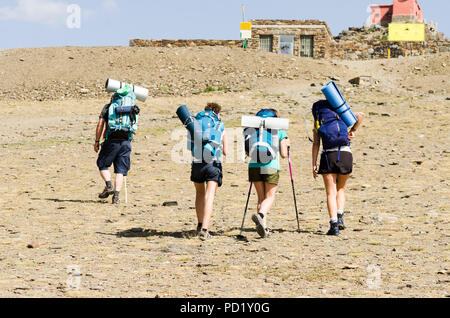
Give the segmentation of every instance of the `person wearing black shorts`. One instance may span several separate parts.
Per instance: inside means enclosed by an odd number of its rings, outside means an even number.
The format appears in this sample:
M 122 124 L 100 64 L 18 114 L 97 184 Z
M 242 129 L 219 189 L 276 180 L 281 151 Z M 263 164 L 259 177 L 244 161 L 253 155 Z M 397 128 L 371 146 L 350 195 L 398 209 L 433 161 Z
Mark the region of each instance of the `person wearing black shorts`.
M 97 125 L 96 134 L 96 140 L 94 146 L 94 150 L 97 154 L 100 151 L 97 161 L 97 167 L 99 168 L 100 174 L 106 185 L 102 193 L 99 194 L 99 198 L 104 199 L 108 198 L 111 194 L 113 196 L 112 201 L 113 204 L 119 204 L 120 202 L 119 196 L 123 185 L 124 177 L 127 177 L 130 167 L 130 158 L 132 150 L 130 139 L 130 134 L 128 131 L 120 130 L 109 133 L 107 138 L 100 146 L 100 140 L 104 131 L 108 129 L 107 125 L 108 121 L 109 111 L 111 104 L 106 104 L 102 110 L 99 117 L 99 121 Z M 116 174 L 115 187 L 113 187 L 109 170 L 109 169 L 114 164 L 114 173 Z
M 222 186 L 223 173 L 222 170 L 221 158 L 217 158 L 211 162 L 198 162 L 194 161 L 192 164 L 191 176 L 191 180 L 194 184 L 196 191 L 196 199 L 195 203 L 198 222 L 197 228 L 197 232 L 202 240 L 207 240 L 211 238 L 211 236 L 208 230 L 213 211 L 213 206 L 215 194 L 218 188 Z M 206 106 L 205 111 L 213 111 L 220 119 L 221 106 L 215 103 L 210 103 Z M 225 130 L 222 136 L 222 154 L 226 156 L 227 152 L 227 140 Z
M 345 229 L 344 222 L 345 192 L 345 186 L 352 172 L 353 166 L 353 157 L 350 146 L 345 146 L 333 149 L 323 149 L 320 161 L 320 166 L 317 168 L 317 163 L 321 139 L 318 132 L 318 127 L 316 124 L 313 131 L 314 137 L 312 152 L 312 157 L 313 175 L 316 180 L 322 174 L 327 194 L 327 203 L 331 226 L 328 235 L 338 235 L 340 230 Z M 363 113 L 354 113 L 358 121 L 351 129 L 348 136 L 351 142 L 356 136 L 356 132 L 362 123 L 365 116 Z M 314 104 L 313 113 L 316 113 L 314 107 L 319 107 L 319 103 Z

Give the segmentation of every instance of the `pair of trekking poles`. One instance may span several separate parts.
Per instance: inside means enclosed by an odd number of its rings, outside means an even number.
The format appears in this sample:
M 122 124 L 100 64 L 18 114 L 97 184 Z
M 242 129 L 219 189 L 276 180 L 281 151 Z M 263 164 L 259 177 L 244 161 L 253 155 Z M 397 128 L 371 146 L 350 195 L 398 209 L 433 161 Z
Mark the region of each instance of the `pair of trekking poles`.
M 294 199 L 295 210 L 298 228 L 298 232 L 301 232 L 300 228 L 299 215 L 297 207 L 297 203 L 295 190 L 295 186 L 293 177 L 293 173 L 291 160 L 290 153 L 290 147 L 288 147 L 288 157 L 290 174 L 293 193 Z M 251 194 L 253 186 L 253 182 L 251 182 L 250 185 L 248 196 L 245 209 L 239 237 L 242 237 L 242 234 L 245 222 L 247 212 Z

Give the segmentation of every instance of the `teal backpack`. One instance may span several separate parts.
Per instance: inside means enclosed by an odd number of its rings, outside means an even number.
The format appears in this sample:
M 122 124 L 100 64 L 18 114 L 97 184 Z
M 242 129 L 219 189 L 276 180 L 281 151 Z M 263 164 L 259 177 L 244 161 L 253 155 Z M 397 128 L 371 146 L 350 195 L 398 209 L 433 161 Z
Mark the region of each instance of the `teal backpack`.
M 213 111 L 202 111 L 195 118 L 195 122 L 194 126 L 196 136 L 201 136 L 201 140 L 194 141 L 192 136 L 188 133 L 188 143 L 194 157 L 197 161 L 208 162 L 220 162 L 222 155 L 221 149 L 222 137 L 225 127 L 224 123 L 219 118 Z M 198 145 L 194 143 L 198 141 Z
M 134 92 L 131 92 L 124 96 L 117 93 L 113 95 L 113 98 L 109 108 L 108 119 L 108 127 L 105 138 L 106 140 L 112 132 L 124 130 L 129 132 L 129 140 L 132 141 L 134 132 L 138 130 L 138 125 L 139 115 L 135 111 L 136 96 Z

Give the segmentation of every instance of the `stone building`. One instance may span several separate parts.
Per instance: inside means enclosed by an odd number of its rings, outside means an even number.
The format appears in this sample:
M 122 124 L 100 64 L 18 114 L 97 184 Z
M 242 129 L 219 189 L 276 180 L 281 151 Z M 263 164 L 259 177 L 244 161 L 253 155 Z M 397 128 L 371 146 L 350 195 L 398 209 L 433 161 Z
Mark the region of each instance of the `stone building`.
M 252 37 L 249 41 L 248 48 L 259 49 L 268 52 L 280 53 L 306 57 L 321 58 L 327 57 L 329 47 L 334 42 L 332 34 L 326 22 L 315 20 L 252 20 Z

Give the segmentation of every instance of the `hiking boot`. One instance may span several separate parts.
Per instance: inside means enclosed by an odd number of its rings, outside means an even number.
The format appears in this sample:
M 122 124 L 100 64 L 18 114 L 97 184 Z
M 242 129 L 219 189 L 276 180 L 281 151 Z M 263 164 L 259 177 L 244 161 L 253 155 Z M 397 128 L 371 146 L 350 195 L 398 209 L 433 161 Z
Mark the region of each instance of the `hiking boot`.
M 109 196 L 114 194 L 114 190 L 111 186 L 111 188 L 107 187 L 106 186 L 102 193 L 97 196 L 101 199 L 105 199 L 109 197 Z
M 344 214 L 340 215 L 338 215 L 338 229 L 341 230 L 345 230 L 346 226 L 345 228 L 344 221 Z
M 205 241 L 210 240 L 212 238 L 211 234 L 207 231 L 201 231 L 199 235 L 200 240 Z
M 332 236 L 338 236 L 339 234 L 339 227 L 337 221 L 336 223 L 330 222 L 330 228 L 328 232 L 327 231 L 327 235 Z
M 120 205 L 120 201 L 119 196 L 114 194 L 112 200 L 112 204 L 118 205 L 119 203 Z
M 263 220 L 261 216 L 258 214 L 256 214 L 252 216 L 252 220 L 255 224 L 256 226 L 256 230 L 258 234 L 262 238 L 268 237 L 267 236 L 267 234 L 266 229 L 263 224 Z

